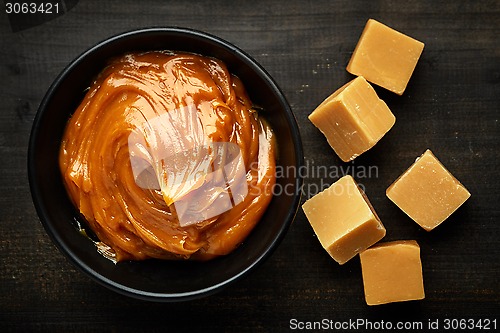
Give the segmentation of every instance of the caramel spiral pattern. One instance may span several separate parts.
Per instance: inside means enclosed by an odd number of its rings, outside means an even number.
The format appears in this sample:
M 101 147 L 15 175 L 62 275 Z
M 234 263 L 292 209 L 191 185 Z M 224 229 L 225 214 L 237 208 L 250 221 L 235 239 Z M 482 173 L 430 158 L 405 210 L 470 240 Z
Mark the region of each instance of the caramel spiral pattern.
M 68 122 L 60 149 L 59 164 L 68 194 L 101 242 L 110 248 L 114 260 L 141 260 L 149 258 L 206 260 L 229 253 L 243 241 L 260 219 L 272 198 L 272 189 L 275 183 L 275 149 L 273 133 L 265 121 L 258 116 L 240 80 L 229 72 L 225 65 L 219 60 L 194 54 L 157 51 L 152 52 L 128 54 L 114 60 L 101 72 Z M 176 114 L 193 107 L 204 134 L 211 142 L 232 143 L 238 146 L 243 160 L 248 193 L 241 202 L 221 214 L 188 226 L 181 226 L 175 206 L 166 202 L 166 194 L 163 188 L 146 188 L 138 185 L 131 160 L 130 135 L 150 120 L 176 110 Z M 171 144 L 181 150 L 192 139 L 192 133 L 186 132 L 185 138 Z M 161 143 L 147 142 L 152 147 Z M 159 177 L 168 185 L 169 179 Z

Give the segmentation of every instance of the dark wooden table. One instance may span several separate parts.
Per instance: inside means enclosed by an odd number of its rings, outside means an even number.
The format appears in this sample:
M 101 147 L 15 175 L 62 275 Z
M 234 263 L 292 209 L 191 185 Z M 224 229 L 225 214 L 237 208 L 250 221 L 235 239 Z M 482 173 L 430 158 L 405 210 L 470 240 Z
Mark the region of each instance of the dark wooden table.
M 293 323 L 325 320 L 340 323 L 365 319 L 371 323 L 421 322 L 424 328 L 437 319 L 442 330 L 446 319 L 491 319 L 500 327 L 499 249 L 500 245 L 500 143 L 500 1 L 136 1 L 79 1 L 66 1 L 67 13 L 42 24 L 35 20 L 9 21 L 3 6 L 0 15 L 0 319 L 0 331 L 83 331 L 144 332 L 191 330 L 240 332 L 249 331 L 286 331 L 294 327 Z M 181 26 L 202 30 L 226 39 L 245 50 L 264 66 L 276 80 L 286 95 L 299 122 L 308 170 L 325 165 L 340 173 L 319 177 L 310 173 L 305 181 L 304 200 L 345 173 L 348 166 L 357 171 L 372 167 L 370 175 L 358 177 L 388 231 L 385 240 L 416 239 L 420 244 L 426 295 L 425 300 L 371 307 L 365 305 L 359 258 L 355 258 L 343 266 L 337 265 L 321 247 L 301 209 L 287 235 L 272 257 L 250 275 L 214 296 L 180 304 L 149 303 L 121 296 L 97 284 L 72 266 L 52 243 L 39 221 L 31 200 L 26 169 L 26 154 L 31 125 L 40 102 L 52 81 L 69 62 L 87 48 L 111 35 L 136 28 L 150 26 Z M 377 88 L 380 97 L 385 100 L 396 116 L 396 125 L 374 148 L 351 163 L 342 163 L 331 150 L 321 134 L 307 119 L 308 114 L 327 96 L 353 77 L 344 70 L 368 18 L 374 18 L 424 42 L 425 49 L 404 95 L 399 96 Z M 472 192 L 472 197 L 440 227 L 429 233 L 420 228 L 385 197 L 385 188 L 427 148 L 431 149 L 448 168 Z

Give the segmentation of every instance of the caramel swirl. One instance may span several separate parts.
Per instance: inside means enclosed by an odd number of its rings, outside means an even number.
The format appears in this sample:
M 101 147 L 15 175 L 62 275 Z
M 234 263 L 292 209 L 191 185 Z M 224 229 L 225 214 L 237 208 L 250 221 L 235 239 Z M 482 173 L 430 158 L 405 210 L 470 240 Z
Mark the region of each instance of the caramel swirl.
M 275 177 L 275 151 L 273 133 L 267 124 L 257 114 L 240 79 L 229 73 L 224 63 L 216 59 L 186 53 L 158 52 L 128 54 L 114 60 L 101 72 L 68 122 L 60 149 L 59 163 L 65 185 L 70 197 L 100 241 L 98 248 L 112 254 L 113 260 L 140 260 L 149 258 L 206 260 L 229 253 L 243 241 L 260 219 L 271 200 Z

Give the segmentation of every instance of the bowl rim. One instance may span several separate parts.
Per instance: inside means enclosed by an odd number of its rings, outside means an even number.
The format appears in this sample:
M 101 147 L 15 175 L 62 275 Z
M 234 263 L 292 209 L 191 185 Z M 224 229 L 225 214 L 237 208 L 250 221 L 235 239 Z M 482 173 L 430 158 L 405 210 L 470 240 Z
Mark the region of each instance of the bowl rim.
M 284 94 L 269 73 L 252 57 L 240 48 L 225 40 L 212 34 L 193 29 L 174 26 L 166 27 L 152 27 L 135 29 L 113 35 L 95 44 L 84 51 L 70 62 L 58 75 L 49 87 L 38 108 L 33 122 L 28 145 L 28 178 L 32 200 L 41 223 L 57 248 L 80 270 L 96 282 L 120 294 L 139 299 L 152 301 L 171 302 L 190 300 L 211 295 L 217 292 L 243 277 L 260 265 L 274 252 L 285 236 L 297 213 L 302 195 L 303 178 L 300 172 L 296 173 L 295 182 L 296 192 L 284 221 L 273 240 L 258 257 L 242 270 L 229 278 L 208 287 L 184 292 L 175 293 L 152 292 L 130 287 L 114 281 L 104 276 L 85 263 L 67 246 L 53 226 L 46 207 L 42 203 L 42 194 L 36 179 L 35 150 L 41 122 L 48 104 L 63 81 L 74 69 L 90 55 L 108 45 L 123 39 L 151 34 L 175 34 L 186 35 L 207 40 L 228 51 L 251 66 L 252 70 L 256 71 L 258 76 L 265 80 L 275 93 L 280 103 L 284 108 L 284 114 L 291 132 L 296 160 L 295 167 L 300 171 L 304 164 L 304 156 L 300 132 L 296 118 Z

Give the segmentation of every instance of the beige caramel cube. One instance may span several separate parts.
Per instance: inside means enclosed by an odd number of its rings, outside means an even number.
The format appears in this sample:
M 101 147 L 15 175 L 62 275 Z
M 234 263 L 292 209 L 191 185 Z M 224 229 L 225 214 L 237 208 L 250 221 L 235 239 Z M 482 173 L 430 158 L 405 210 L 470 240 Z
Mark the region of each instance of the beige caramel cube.
M 423 281 L 422 267 L 420 256 L 420 248 L 416 241 L 393 241 L 395 242 L 380 243 L 360 253 L 362 272 L 366 303 L 369 305 L 374 305 L 413 300 L 419 300 L 425 297 Z
M 424 154 L 389 187 L 386 192 L 387 196 L 391 200 L 410 217 L 423 228 L 428 231 L 432 230 L 444 221 L 470 197 L 470 193 L 466 189 L 440 162 L 432 153 L 429 149 Z
M 404 92 L 424 47 L 423 43 L 399 32 L 377 21 L 370 19 L 367 23 L 347 67 L 347 71 L 355 75 L 364 76 L 366 80 L 400 95 Z
M 391 128 L 395 122 L 395 118 L 385 102 L 379 99 L 373 87 L 362 77 L 358 77 L 337 90 L 317 107 L 309 116 L 310 121 L 324 134 L 329 144 L 340 158 L 346 162 L 352 160 L 375 145 Z
M 309 199 L 303 204 L 302 208 L 321 244 L 334 260 L 341 264 L 343 264 L 360 252 L 372 245 L 384 237 L 386 232 L 384 227 L 364 193 L 351 176 L 347 175 L 338 180 L 327 189 Z

